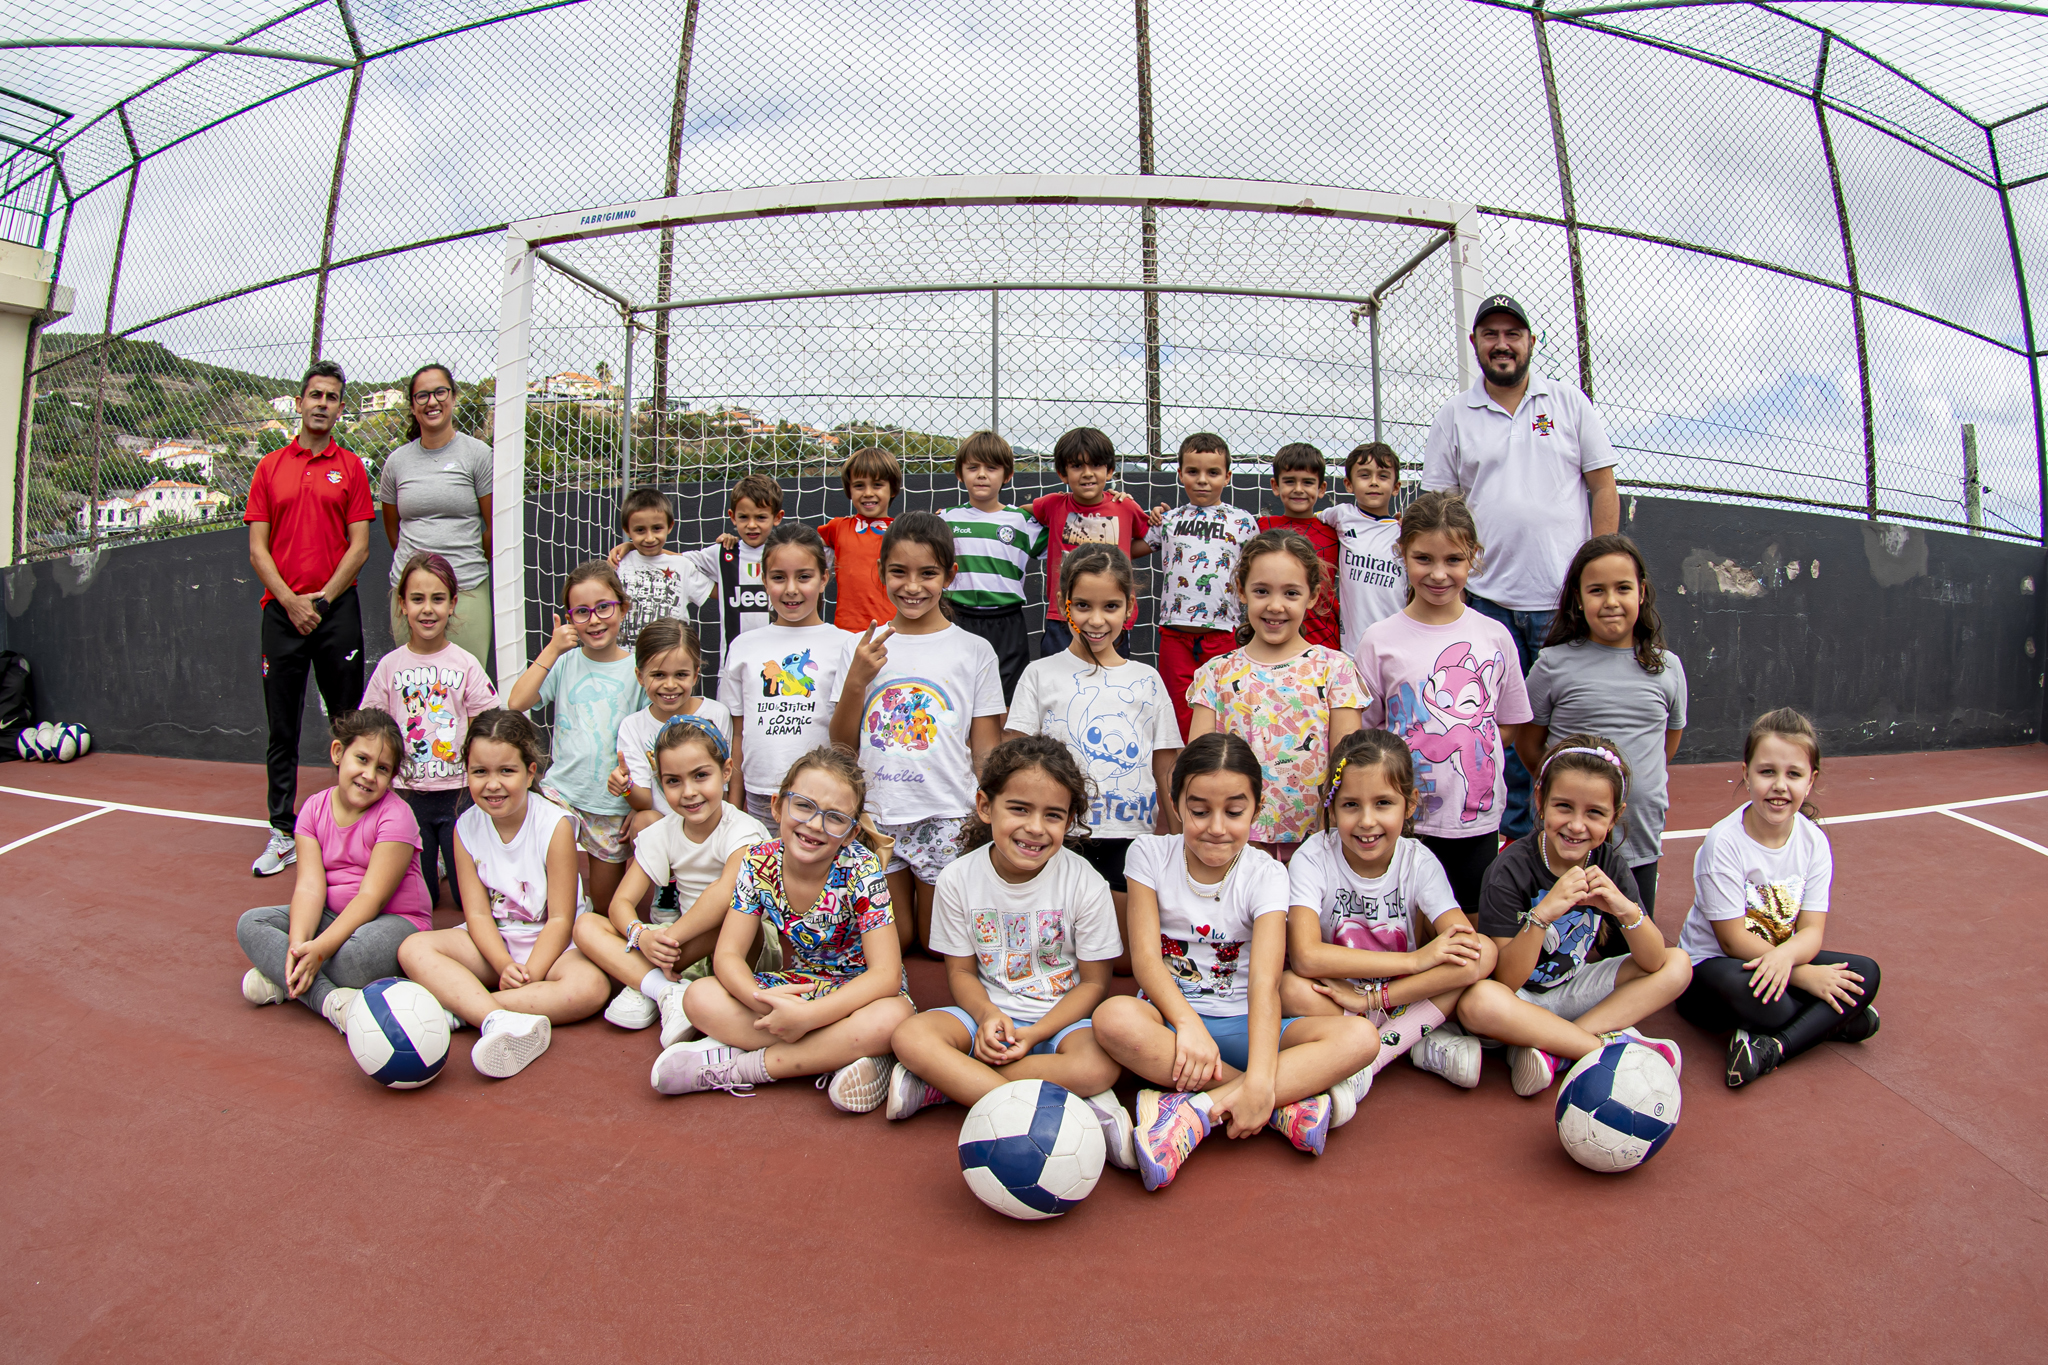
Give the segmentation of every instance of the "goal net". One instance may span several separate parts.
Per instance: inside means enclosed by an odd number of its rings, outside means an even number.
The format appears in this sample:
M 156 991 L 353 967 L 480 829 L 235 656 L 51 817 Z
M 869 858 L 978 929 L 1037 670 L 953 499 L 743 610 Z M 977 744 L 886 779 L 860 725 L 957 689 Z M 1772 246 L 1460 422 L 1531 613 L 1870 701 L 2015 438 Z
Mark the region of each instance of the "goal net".
M 764 472 L 780 483 L 786 514 L 814 524 L 850 512 L 837 472 L 854 449 L 879 445 L 903 463 L 907 486 L 892 512 L 959 505 L 952 452 L 967 433 L 992 427 L 1016 448 L 1020 468 L 1005 500 L 1022 505 L 1059 486 L 1049 456 L 1060 433 L 1078 425 L 1102 428 L 1119 451 L 1118 487 L 1146 505 L 1180 501 L 1173 461 L 1182 437 L 1203 430 L 1222 435 L 1233 453 L 1233 503 L 1268 511 L 1270 458 L 1279 445 L 1302 440 L 1322 449 L 1338 486 L 1344 454 L 1376 433 L 1414 463 L 1433 410 L 1471 375 L 1464 335 L 1484 284 L 1473 207 L 1330 187 L 1148 176 L 997 176 L 842 182 L 704 194 L 600 208 L 514 225 L 506 239 L 495 408 L 494 585 L 500 676 L 513 677 L 538 648 L 566 573 L 619 542 L 618 507 L 629 488 L 651 484 L 668 494 L 680 518 L 669 547 L 693 550 L 725 530 L 728 492 L 740 476 Z M 697 614 L 711 666 L 723 644 L 713 603 Z

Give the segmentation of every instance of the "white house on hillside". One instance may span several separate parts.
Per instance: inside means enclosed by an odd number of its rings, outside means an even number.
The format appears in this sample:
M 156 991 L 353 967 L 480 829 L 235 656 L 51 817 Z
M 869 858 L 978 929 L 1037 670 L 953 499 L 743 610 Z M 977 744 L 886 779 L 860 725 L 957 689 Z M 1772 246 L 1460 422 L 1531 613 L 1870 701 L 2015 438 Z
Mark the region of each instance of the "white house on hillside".
M 164 479 L 154 481 L 135 494 L 120 490 L 99 503 L 97 522 L 101 533 L 138 528 L 159 520 L 192 521 L 211 521 L 227 503 L 226 497 L 199 484 Z M 91 529 L 87 508 L 81 506 L 76 519 L 81 533 Z
M 164 442 L 141 452 L 141 458 L 148 463 L 162 466 L 167 469 L 190 470 L 202 480 L 211 480 L 215 451 L 206 447 L 176 442 Z
M 394 388 L 375 392 L 365 396 L 360 405 L 360 413 L 365 415 L 399 409 L 405 407 L 405 396 L 403 391 Z

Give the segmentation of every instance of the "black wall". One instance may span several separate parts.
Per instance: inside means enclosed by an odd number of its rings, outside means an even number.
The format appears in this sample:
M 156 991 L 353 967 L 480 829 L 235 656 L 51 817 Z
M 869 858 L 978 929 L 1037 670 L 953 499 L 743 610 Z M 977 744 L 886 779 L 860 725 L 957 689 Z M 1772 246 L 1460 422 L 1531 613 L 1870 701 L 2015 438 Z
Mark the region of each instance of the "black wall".
M 1624 527 L 1645 550 L 1670 646 L 1687 665 L 1691 712 L 1684 756 L 1693 761 L 1736 756 L 1752 717 L 1770 707 L 1792 704 L 1814 717 L 1834 753 L 1982 746 L 2035 740 L 2043 724 L 2041 548 L 1767 508 L 1625 497 Z M 258 584 L 247 562 L 245 531 L 233 529 L 105 550 L 88 569 L 61 558 L 7 569 L 3 643 L 31 659 L 39 718 L 81 721 L 109 751 L 260 763 L 266 741 L 258 658 Z M 609 547 L 612 502 L 563 495 L 530 502 L 529 650 L 537 649 L 544 607 L 568 567 Z M 371 663 L 390 647 L 383 593 L 390 555 L 378 524 L 363 579 L 366 654 Z M 719 489 L 678 489 L 691 516 L 672 543 L 694 546 L 715 532 L 725 502 Z M 811 478 L 788 488 L 791 514 L 813 521 L 848 511 L 838 489 Z M 897 509 L 942 505 L 959 496 L 951 478 L 916 477 Z M 324 728 L 310 686 L 304 759 L 325 762 Z M 1051 486 L 1049 476 L 1027 476 L 1018 500 Z M 1249 480 L 1241 479 L 1233 501 L 1259 506 Z M 1134 652 L 1153 658 L 1152 631 L 1141 627 Z M 1164 481 L 1140 496 L 1169 496 Z

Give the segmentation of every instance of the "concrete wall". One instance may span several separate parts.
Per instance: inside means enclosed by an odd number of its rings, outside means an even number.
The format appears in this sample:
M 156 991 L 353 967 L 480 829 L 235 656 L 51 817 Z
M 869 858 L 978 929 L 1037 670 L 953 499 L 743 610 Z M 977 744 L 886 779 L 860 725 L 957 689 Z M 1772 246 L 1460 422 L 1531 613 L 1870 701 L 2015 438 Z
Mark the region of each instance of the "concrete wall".
M 1834 754 L 2020 743 L 2039 737 L 2043 720 L 2041 547 L 1772 509 L 1628 497 L 1624 525 L 1646 551 L 1671 647 L 1684 659 L 1690 682 L 1691 723 L 1682 756 L 1695 761 L 1735 756 L 1751 719 L 1770 706 L 1794 705 L 1814 717 Z M 258 659 L 258 584 L 246 560 L 246 533 L 237 528 L 105 551 L 89 569 L 60 558 L 8 569 L 0 644 L 26 653 L 34 669 L 39 717 L 83 721 L 103 749 L 260 763 L 265 742 Z M 610 539 L 595 504 L 571 537 L 560 506 L 528 505 L 529 535 L 552 544 L 528 576 L 530 600 Z M 390 557 L 379 525 L 362 579 L 367 652 L 372 661 L 391 646 L 382 595 Z M 792 513 L 809 520 L 845 512 L 843 496 L 809 484 L 791 491 Z M 323 721 L 309 686 L 306 759 L 324 763 Z M 920 478 L 907 502 L 924 507 L 952 493 Z M 679 530 L 676 544 L 700 543 L 714 526 Z M 529 652 L 538 646 L 539 604 L 529 623 Z M 1141 630 L 1135 652 L 1149 658 L 1152 632 Z M 717 510 L 722 496 L 683 504 Z

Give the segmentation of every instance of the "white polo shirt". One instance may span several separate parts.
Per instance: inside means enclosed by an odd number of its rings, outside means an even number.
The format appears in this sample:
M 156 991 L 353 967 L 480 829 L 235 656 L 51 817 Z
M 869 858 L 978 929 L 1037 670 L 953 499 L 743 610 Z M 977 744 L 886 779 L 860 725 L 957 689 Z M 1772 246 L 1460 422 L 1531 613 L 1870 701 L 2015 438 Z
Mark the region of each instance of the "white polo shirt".
M 1468 590 L 1514 611 L 1555 611 L 1572 555 L 1593 533 L 1583 474 L 1618 463 L 1596 408 L 1577 387 L 1532 373 L 1518 413 L 1511 415 L 1488 395 L 1483 381 L 1452 398 L 1437 414 L 1426 438 L 1422 482 L 1424 490 L 1464 490 L 1485 548 L 1482 569 L 1470 578 Z

